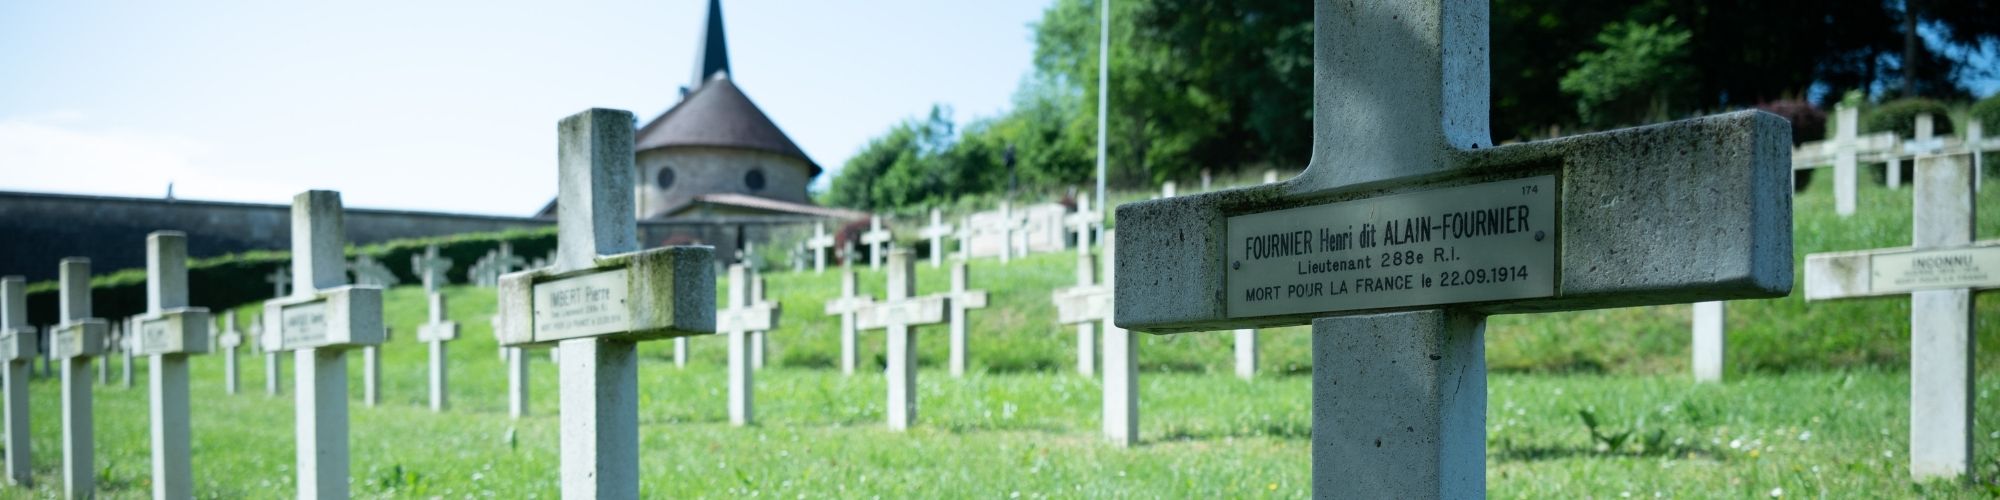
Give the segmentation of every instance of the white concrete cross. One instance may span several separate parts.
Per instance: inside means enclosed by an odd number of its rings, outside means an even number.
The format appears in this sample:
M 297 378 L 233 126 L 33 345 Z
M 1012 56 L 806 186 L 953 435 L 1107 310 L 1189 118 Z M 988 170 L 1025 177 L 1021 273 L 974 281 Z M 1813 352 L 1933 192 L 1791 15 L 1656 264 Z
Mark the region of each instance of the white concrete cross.
M 138 329 L 137 316 L 131 316 L 123 320 L 123 329 L 114 331 L 114 342 L 112 348 L 117 350 L 121 360 L 121 388 L 130 389 L 133 385 L 134 378 L 133 371 L 133 363 L 134 354 L 132 341 Z
M 755 289 L 750 283 L 761 278 L 751 276 L 741 264 L 729 266 L 728 308 L 717 311 L 717 330 L 727 334 L 728 348 L 728 412 L 732 425 L 743 426 L 753 422 L 754 385 L 753 373 L 756 367 L 755 352 L 757 348 L 753 333 L 767 331 L 777 326 L 779 310 L 773 305 L 759 300 Z
M 945 250 L 943 243 L 945 237 L 953 234 L 955 228 L 950 224 L 942 221 L 941 210 L 933 208 L 930 212 L 930 224 L 922 228 L 922 236 L 930 240 L 930 261 L 933 268 L 940 268 Z
M 987 291 L 968 289 L 969 265 L 966 261 L 955 261 L 951 269 L 951 290 L 942 295 L 948 300 L 950 329 L 949 346 L 949 364 L 950 374 L 955 378 L 964 376 L 967 366 L 968 344 L 967 333 L 968 325 L 967 310 L 987 308 Z
M 634 190 L 634 115 L 622 110 L 592 109 L 564 118 L 559 125 L 558 249 L 553 266 L 503 275 L 498 288 L 500 327 L 495 336 L 503 346 L 559 344 L 562 495 L 568 498 L 635 498 L 639 496 L 638 377 L 637 341 L 714 333 L 716 327 L 714 257 L 710 247 L 671 247 L 643 250 L 638 242 Z
M 1911 331 L 1910 474 L 1915 479 L 1963 476 L 1970 470 L 1974 443 L 1974 313 L 1972 296 L 1975 291 L 2000 288 L 2000 239 L 1975 241 L 1975 199 L 1969 154 L 1919 157 L 1913 195 L 1913 243 L 1912 247 L 1811 254 L 1806 257 L 1805 294 L 1808 301 L 1901 295 L 1911 296 Z
M 913 326 L 944 323 L 950 299 L 942 296 L 915 296 L 916 282 L 914 262 L 907 250 L 890 251 L 886 296 L 883 301 L 866 305 L 856 315 L 857 329 L 886 329 L 887 426 L 892 430 L 905 430 L 915 422 L 917 413 L 917 361 Z
M 23 276 L 0 276 L 0 362 L 4 362 L 4 404 L 0 404 L 0 409 L 4 409 L 6 463 L 7 477 L 14 485 L 26 487 L 32 485 L 32 452 L 30 436 L 30 415 L 29 382 L 31 366 L 39 350 L 37 330 L 27 321 L 26 282 Z
M 400 279 L 384 264 L 376 260 L 373 256 L 363 254 L 357 256 L 355 261 L 348 265 L 348 271 L 354 275 L 353 283 L 357 285 L 390 288 L 400 283 Z
M 792 272 L 799 273 L 804 271 L 806 264 L 808 251 L 803 242 L 795 244 L 789 254 L 792 267 Z
M 292 259 L 295 286 L 292 295 L 264 302 L 264 334 L 260 341 L 267 352 L 294 351 L 297 492 L 304 498 L 345 498 L 349 496 L 350 468 L 346 350 L 383 342 L 382 288 L 348 284 L 342 253 L 345 245 L 344 216 L 339 192 L 315 190 L 294 196 L 291 213 Z
M 123 336 L 126 321 L 116 321 L 110 323 L 110 329 L 105 340 L 108 349 L 119 343 Z M 110 367 L 111 363 L 108 361 L 101 363 L 97 363 L 97 385 L 109 386 L 111 383 Z
M 971 215 L 964 215 L 951 236 L 957 241 L 957 259 L 964 260 L 970 259 L 973 240 L 976 234 L 970 223 Z
M 1002 201 L 998 229 L 1001 243 L 1000 260 L 1003 265 L 1009 263 L 1014 253 L 1014 239 L 1016 231 L 1017 221 L 1012 210 L 1011 201 Z
M 240 393 L 240 373 L 238 357 L 238 348 L 243 344 L 244 336 L 237 328 L 235 313 L 224 313 L 220 318 L 224 324 L 220 329 L 218 343 L 224 355 L 225 371 L 225 390 L 227 394 L 234 395 Z
M 1495 146 L 1488 132 L 1489 5 L 1477 0 L 1431 0 L 1357 3 L 1316 1 L 1314 151 L 1306 172 L 1283 183 L 1126 204 L 1118 210 L 1117 324 L 1158 334 L 1312 323 L 1313 327 L 1313 493 L 1320 498 L 1480 497 L 1486 493 L 1484 317 L 1496 313 L 1574 310 L 1786 295 L 1793 276 L 1789 125 L 1772 114 L 1750 111 L 1554 140 Z
M 855 273 L 851 265 L 843 265 L 841 269 L 841 296 L 828 300 L 824 305 L 825 314 L 839 316 L 841 324 L 840 329 L 840 343 L 841 347 L 840 364 L 843 375 L 853 376 L 857 362 L 856 313 L 872 305 L 874 298 L 864 295 L 859 295 Z
M 210 317 L 207 308 L 189 307 L 187 275 L 187 236 L 180 231 L 155 231 L 147 237 L 148 312 L 136 320 L 131 343 L 133 352 L 149 356 L 149 390 L 151 403 L 152 481 L 154 498 L 193 498 L 189 413 L 188 355 L 208 352 Z
M 1132 446 L 1138 443 L 1138 405 L 1136 361 L 1136 342 L 1131 333 L 1115 324 L 1116 298 L 1110 284 L 1115 283 L 1116 231 L 1107 231 L 1102 255 L 1098 262 L 1092 262 L 1085 252 L 1079 260 L 1079 265 L 1099 268 L 1103 274 L 1102 284 L 1067 289 L 1068 295 L 1057 300 L 1059 322 L 1079 324 L 1079 332 L 1087 331 L 1085 327 L 1094 323 L 1102 325 L 1102 395 L 1101 430 L 1106 441 L 1122 446 Z M 1086 339 L 1079 337 L 1079 348 L 1085 345 Z M 1088 271 L 1079 270 L 1079 280 Z
M 263 350 L 261 341 L 264 333 L 263 322 L 261 318 L 249 324 L 249 337 L 254 350 L 262 351 L 264 358 L 264 366 L 266 395 L 275 397 L 281 394 L 282 380 L 282 358 L 278 352 Z
M 1855 213 L 1857 206 L 1856 200 L 1858 184 L 1858 157 L 1857 144 L 1859 123 L 1857 107 L 1841 105 L 1836 107 L 1835 134 L 1835 141 L 1827 145 L 1833 149 L 1835 157 L 1834 187 L 1837 214 L 1844 217 Z
M 1935 115 L 1925 113 L 1914 117 L 1914 136 L 1912 140 L 1902 143 L 1902 155 L 1910 157 L 1913 162 L 1919 157 L 1939 154 L 1945 150 L 1945 139 L 1935 136 Z M 1900 189 L 1902 181 L 1901 157 L 1892 160 L 1887 167 L 1886 182 L 1890 190 Z
M 66 495 L 72 498 L 93 496 L 96 489 L 96 470 L 94 464 L 93 409 L 91 387 L 88 371 L 91 360 L 107 353 L 110 324 L 105 319 L 92 317 L 92 301 L 90 287 L 90 262 L 88 258 L 73 257 L 61 259 L 59 271 L 59 305 L 61 322 L 53 327 L 49 349 L 52 356 L 60 361 L 63 460 L 61 467 Z
M 1161 198 L 1169 198 L 1177 196 L 1177 185 L 1175 181 L 1170 180 L 1163 182 L 1161 190 Z
M 1102 224 L 1103 214 L 1101 210 L 1093 209 L 1089 193 L 1079 193 L 1076 198 L 1077 206 L 1076 211 L 1066 216 L 1063 222 L 1065 227 L 1076 234 L 1077 248 L 1079 252 L 1090 252 L 1092 233 Z
M 1726 346 L 1726 303 L 1722 301 L 1708 301 L 1692 304 L 1692 321 L 1691 364 L 1694 380 L 1699 383 L 1713 383 L 1722 381 Z
M 806 241 L 807 247 L 811 250 L 814 269 L 815 273 L 824 273 L 828 252 L 833 251 L 835 240 L 833 235 L 826 233 L 826 227 L 824 222 L 815 222 L 813 236 Z
M 447 343 L 457 338 L 459 331 L 459 324 L 448 319 L 447 296 L 438 290 L 428 293 L 429 312 L 428 321 L 417 328 L 417 340 L 429 344 L 429 355 L 428 372 L 430 409 L 435 412 L 441 412 L 448 408 L 448 352 Z
M 282 267 L 278 267 L 265 276 L 265 280 L 274 286 L 273 297 L 283 297 L 288 295 L 288 290 L 291 283 L 291 274 L 289 269 Z
M 493 255 L 493 264 L 497 269 L 496 275 L 509 273 L 524 269 L 528 262 L 522 257 L 514 254 L 510 242 L 501 241 Z
M 870 216 L 870 229 L 860 235 L 861 242 L 869 246 L 870 269 L 879 269 L 887 246 L 892 241 L 892 234 L 881 226 L 881 220 L 879 216 Z
M 1078 373 L 1087 377 L 1095 376 L 1096 355 L 1096 325 L 1108 316 L 1110 310 L 1091 305 L 1101 302 L 1108 303 L 1108 295 L 1113 292 L 1108 283 L 1101 283 L 1096 279 L 1098 266 L 1092 257 L 1092 252 L 1080 249 L 1076 255 L 1076 286 L 1057 289 L 1051 297 L 1058 310 L 1058 322 L 1062 324 L 1075 324 L 1077 329 L 1076 341 L 1077 365 Z
M 756 306 L 772 310 L 774 317 L 781 309 L 780 304 L 768 300 L 764 290 L 765 278 L 753 267 L 748 267 L 749 275 L 749 297 L 750 303 Z M 751 364 L 754 370 L 760 370 L 765 367 L 766 353 L 768 346 L 768 333 L 772 328 L 750 329 L 751 339 Z
M 438 292 L 443 286 L 449 284 L 447 274 L 452 268 L 454 261 L 448 257 L 440 256 L 438 245 L 429 245 L 424 253 L 411 256 L 411 271 L 418 276 L 424 286 L 424 290 L 428 293 Z
M 468 270 L 468 277 L 472 284 L 479 286 L 493 286 L 497 285 L 498 274 L 493 263 L 495 252 L 490 251 L 475 260 Z
M 501 355 L 506 366 L 506 375 L 508 383 L 508 405 L 510 418 L 519 419 L 529 414 L 529 376 L 530 360 L 525 348 L 517 347 L 501 347 Z

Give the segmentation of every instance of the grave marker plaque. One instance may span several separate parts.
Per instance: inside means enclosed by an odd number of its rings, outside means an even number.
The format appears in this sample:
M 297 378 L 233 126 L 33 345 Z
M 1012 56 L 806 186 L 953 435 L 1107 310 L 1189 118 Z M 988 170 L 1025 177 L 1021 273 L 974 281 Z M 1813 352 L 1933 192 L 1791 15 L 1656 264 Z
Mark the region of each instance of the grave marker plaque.
M 1772 114 L 1748 111 L 1545 141 L 1495 146 L 1488 132 L 1488 3 L 1479 1 L 1429 0 L 1353 4 L 1323 0 L 1315 2 L 1314 153 L 1305 173 L 1280 183 L 1127 204 L 1118 208 L 1116 323 L 1151 334 L 1313 324 L 1313 490 L 1318 497 L 1479 497 L 1486 493 L 1484 316 L 1779 296 L 1790 293 L 1792 275 L 1789 125 Z M 1477 228 L 1464 240 L 1439 238 L 1447 214 L 1469 214 L 1454 217 L 1450 231 Z M 1320 280 L 1320 290 L 1291 288 Z M 1429 242 L 1416 230 L 1429 227 Z

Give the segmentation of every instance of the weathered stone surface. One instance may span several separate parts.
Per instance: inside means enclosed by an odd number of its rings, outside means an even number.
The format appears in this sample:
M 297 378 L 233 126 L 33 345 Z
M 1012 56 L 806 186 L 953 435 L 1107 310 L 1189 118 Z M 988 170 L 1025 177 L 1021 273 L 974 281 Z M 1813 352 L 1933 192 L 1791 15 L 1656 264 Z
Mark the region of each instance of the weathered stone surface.
M 533 289 L 534 284 L 576 276 L 619 269 L 627 269 L 625 315 L 631 330 L 611 336 L 635 341 L 715 333 L 716 323 L 714 304 L 715 276 L 711 266 L 712 250 L 705 247 L 666 247 L 636 253 L 598 257 L 590 268 L 570 273 L 558 273 L 552 268 L 536 269 L 503 275 L 498 295 L 501 305 L 499 340 L 504 345 L 513 346 L 549 344 L 562 338 L 537 337 L 534 330 Z

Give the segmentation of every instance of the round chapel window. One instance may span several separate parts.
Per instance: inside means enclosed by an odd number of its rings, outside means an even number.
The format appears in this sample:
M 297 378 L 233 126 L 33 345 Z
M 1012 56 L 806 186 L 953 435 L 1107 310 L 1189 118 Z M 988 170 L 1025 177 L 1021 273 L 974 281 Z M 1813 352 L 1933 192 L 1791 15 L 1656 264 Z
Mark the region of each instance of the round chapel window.
M 658 188 L 663 190 L 670 189 L 673 185 L 675 181 L 675 171 L 670 167 L 663 167 L 658 172 L 656 176 L 656 184 Z
M 765 188 L 766 180 L 765 176 L 760 168 L 752 168 L 745 176 L 744 181 L 747 188 L 752 191 L 760 191 Z

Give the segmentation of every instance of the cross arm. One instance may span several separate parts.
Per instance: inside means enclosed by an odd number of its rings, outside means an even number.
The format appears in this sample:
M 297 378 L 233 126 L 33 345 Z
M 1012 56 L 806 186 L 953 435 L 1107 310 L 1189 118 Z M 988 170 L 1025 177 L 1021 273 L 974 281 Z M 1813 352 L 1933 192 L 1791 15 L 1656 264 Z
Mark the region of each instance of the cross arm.
M 1912 253 L 1919 251 L 1911 247 L 1878 249 L 1808 254 L 1805 261 L 1804 278 L 1805 298 L 1809 301 L 1906 295 L 1910 288 L 1890 286 L 1874 287 L 1873 278 L 1877 273 L 1874 264 L 1877 257 Z M 1981 252 L 2000 251 L 2000 240 L 1984 240 L 1965 247 L 1925 250 L 1956 253 L 1968 251 Z M 1971 288 L 1982 290 L 2000 288 L 2000 282 L 1989 279 L 1985 284 L 1972 284 Z
M 1789 126 L 1781 117 L 1757 111 L 1746 111 L 1648 126 L 1496 148 L 1454 150 L 1445 157 L 1456 166 L 1420 175 L 1317 190 L 1299 178 L 1282 183 L 1125 204 L 1118 207 L 1116 323 L 1126 329 L 1162 333 L 1305 324 L 1332 312 L 1231 319 L 1226 309 L 1224 236 L 1231 216 L 1543 175 L 1558 177 L 1557 270 L 1554 296 L 1535 299 L 1462 304 L 1457 307 L 1492 314 L 1604 308 L 1787 295 L 1792 288 L 1790 139 Z M 1350 314 L 1439 307 L 1437 305 L 1340 312 Z

